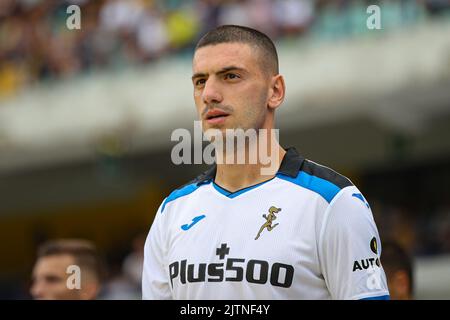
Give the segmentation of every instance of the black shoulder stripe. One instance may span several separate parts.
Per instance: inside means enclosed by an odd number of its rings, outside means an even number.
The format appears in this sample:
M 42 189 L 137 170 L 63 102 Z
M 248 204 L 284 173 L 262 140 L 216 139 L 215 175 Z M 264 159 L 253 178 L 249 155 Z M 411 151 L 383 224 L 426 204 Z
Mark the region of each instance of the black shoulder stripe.
M 305 160 L 302 165 L 300 170 L 305 172 L 311 175 L 321 178 L 330 182 L 342 189 L 343 188 L 354 185 L 349 179 L 342 175 L 327 167 L 318 164 L 309 160 Z
M 199 175 L 194 179 L 177 188 L 176 190 L 180 189 L 188 185 L 196 183 L 199 184 L 206 182 L 212 179 L 214 179 L 216 171 L 216 165 L 213 165 L 210 167 L 205 171 Z

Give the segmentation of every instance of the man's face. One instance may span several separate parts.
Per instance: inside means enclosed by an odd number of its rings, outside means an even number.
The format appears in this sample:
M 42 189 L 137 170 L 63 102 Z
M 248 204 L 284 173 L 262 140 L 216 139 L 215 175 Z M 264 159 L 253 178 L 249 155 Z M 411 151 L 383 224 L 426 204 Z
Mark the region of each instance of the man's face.
M 259 59 L 260 53 L 254 48 L 249 45 L 241 43 L 223 43 L 215 45 L 209 45 L 198 49 L 194 55 L 193 64 L 193 71 L 194 99 L 204 130 L 212 128 L 219 129 L 233 129 L 240 128 L 245 130 L 250 128 L 259 129 L 264 127 L 268 108 L 267 101 L 270 79 L 262 70 Z
M 34 299 L 43 299 L 47 300 L 60 299 L 80 299 L 80 290 L 75 289 L 71 290 L 66 285 L 68 275 L 66 272 L 68 266 L 75 264 L 74 258 L 71 255 L 64 254 L 60 255 L 52 255 L 39 258 L 34 267 L 33 272 L 33 283 L 30 292 Z

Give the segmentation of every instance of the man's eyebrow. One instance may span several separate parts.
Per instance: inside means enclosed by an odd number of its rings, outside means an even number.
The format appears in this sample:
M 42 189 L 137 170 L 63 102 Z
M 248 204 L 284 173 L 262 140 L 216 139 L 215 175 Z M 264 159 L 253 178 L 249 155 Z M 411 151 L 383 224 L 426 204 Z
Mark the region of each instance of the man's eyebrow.
M 193 81 L 195 78 L 206 77 L 207 74 L 203 73 L 196 73 L 191 77 L 192 79 Z
M 246 72 L 246 70 L 244 68 L 235 66 L 228 66 L 223 68 L 215 74 L 221 74 L 234 70 L 242 71 Z
M 216 75 L 219 75 L 230 71 L 235 70 L 246 72 L 246 69 L 242 68 L 243 67 L 232 66 L 228 66 L 223 68 L 217 72 L 216 71 Z M 192 77 L 192 79 L 194 79 L 202 77 L 205 77 L 209 74 L 203 73 L 195 73 Z

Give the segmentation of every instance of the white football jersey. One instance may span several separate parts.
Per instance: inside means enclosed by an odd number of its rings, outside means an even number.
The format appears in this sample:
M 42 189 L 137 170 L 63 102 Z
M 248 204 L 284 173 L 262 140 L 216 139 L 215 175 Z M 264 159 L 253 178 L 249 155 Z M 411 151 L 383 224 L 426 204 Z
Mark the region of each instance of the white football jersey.
M 144 299 L 378 299 L 389 299 L 385 274 L 380 262 L 381 249 L 378 231 L 369 205 L 358 189 L 348 179 L 329 169 L 301 157 L 294 148 L 289 148 L 275 177 L 262 183 L 234 192 L 229 192 L 214 183 L 215 165 L 192 182 L 172 192 L 163 202 L 156 215 L 146 241 L 142 287 Z

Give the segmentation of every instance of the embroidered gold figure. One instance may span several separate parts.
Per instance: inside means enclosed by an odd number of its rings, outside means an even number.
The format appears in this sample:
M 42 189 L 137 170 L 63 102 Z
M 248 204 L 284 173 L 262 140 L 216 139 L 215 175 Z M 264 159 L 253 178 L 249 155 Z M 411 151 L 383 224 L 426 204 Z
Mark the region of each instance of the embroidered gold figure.
M 278 225 L 279 223 L 272 225 L 272 222 L 277 219 L 275 213 L 277 213 L 281 211 L 281 208 L 277 208 L 273 206 L 272 205 L 269 209 L 269 213 L 268 215 L 264 214 L 261 216 L 266 219 L 266 221 L 261 227 L 255 239 L 256 241 L 260 236 L 261 233 L 266 227 L 268 231 L 270 231 Z

